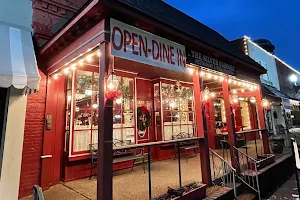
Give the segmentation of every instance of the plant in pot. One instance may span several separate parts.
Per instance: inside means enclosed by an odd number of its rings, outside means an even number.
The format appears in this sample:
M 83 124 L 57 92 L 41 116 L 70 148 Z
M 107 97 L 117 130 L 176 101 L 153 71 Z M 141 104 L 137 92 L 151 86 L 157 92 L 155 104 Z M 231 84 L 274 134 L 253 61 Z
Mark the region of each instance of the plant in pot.
M 283 152 L 285 137 L 284 139 L 284 134 L 273 134 L 271 135 L 270 135 L 269 139 L 271 148 L 274 154 L 275 153 L 281 153 Z

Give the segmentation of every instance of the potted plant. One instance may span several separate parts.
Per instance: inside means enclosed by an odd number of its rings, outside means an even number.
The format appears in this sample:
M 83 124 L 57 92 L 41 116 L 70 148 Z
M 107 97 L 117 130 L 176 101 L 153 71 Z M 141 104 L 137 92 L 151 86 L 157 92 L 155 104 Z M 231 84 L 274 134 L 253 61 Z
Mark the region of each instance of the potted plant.
M 284 144 L 285 139 L 283 134 L 278 134 L 280 135 L 271 135 L 269 141 L 270 141 L 270 145 L 273 152 L 274 153 L 281 153 L 283 152 Z

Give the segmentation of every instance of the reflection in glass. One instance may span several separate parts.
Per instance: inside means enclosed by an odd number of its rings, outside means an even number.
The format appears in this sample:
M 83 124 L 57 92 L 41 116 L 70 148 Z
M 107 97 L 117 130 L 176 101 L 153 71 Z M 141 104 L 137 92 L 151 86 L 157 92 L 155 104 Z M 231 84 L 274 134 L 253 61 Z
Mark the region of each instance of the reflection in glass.
M 77 89 L 87 89 L 91 90 L 92 88 L 92 74 L 93 74 L 92 72 L 77 70 L 76 79 L 76 85 Z
M 80 110 L 77 112 L 75 112 L 74 125 L 74 130 L 90 129 L 91 127 L 91 115 L 90 111 L 86 110 Z

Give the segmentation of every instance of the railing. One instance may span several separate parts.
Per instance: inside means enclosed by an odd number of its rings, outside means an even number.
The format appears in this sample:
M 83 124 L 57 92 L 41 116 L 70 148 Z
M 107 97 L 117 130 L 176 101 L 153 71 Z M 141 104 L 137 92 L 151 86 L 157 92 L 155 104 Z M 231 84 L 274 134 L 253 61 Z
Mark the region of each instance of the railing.
M 155 147 L 163 146 L 168 145 L 175 145 L 172 148 L 176 149 L 176 156 L 174 156 L 174 161 L 176 157 L 178 161 L 178 184 L 181 189 L 182 185 L 182 168 L 181 159 L 182 157 L 181 152 L 182 145 L 190 142 L 194 142 L 198 144 L 199 145 L 201 140 L 204 138 L 192 137 L 191 138 L 179 139 L 167 141 L 145 143 L 141 144 L 127 145 L 115 147 L 113 149 L 114 153 L 116 151 L 125 151 L 144 148 L 147 153 L 147 162 L 148 182 L 148 197 L 150 200 L 154 197 L 152 192 L 153 188 L 151 169 L 152 164 L 151 161 L 152 148 Z M 199 161 L 199 177 L 201 176 L 200 163 Z M 174 176 L 176 174 L 169 174 L 170 177 L 170 175 Z M 167 188 L 167 186 L 166 185 L 162 186 Z M 198 152 L 199 148 L 198 150 L 197 148 L 197 154 Z
M 236 188 L 236 184 L 235 180 L 236 176 L 236 170 L 223 158 L 214 151 L 211 149 L 209 149 L 210 153 L 212 174 L 212 183 L 215 185 L 225 186 L 228 187 L 233 188 L 235 198 L 237 197 Z
M 247 135 L 252 134 L 250 133 L 254 134 L 253 133 L 255 134 L 254 138 L 254 142 L 255 148 L 256 157 L 260 156 L 261 153 L 262 155 L 262 146 L 260 150 L 257 142 L 256 133 L 260 133 L 260 137 L 262 136 L 262 132 L 266 130 L 267 129 L 254 129 L 252 130 L 248 130 L 236 132 L 237 137 L 238 136 L 240 136 L 238 135 L 243 136 L 244 144 L 243 148 L 244 146 L 246 153 L 246 155 L 249 155 L 248 150 L 248 144 L 246 144 L 250 141 L 247 140 Z M 259 149 L 260 151 L 260 152 L 259 154 Z
M 261 199 L 260 194 L 260 190 L 258 178 L 258 172 L 257 168 L 259 163 L 258 162 L 258 161 L 251 157 L 234 146 L 232 146 L 233 150 L 235 151 L 234 156 L 235 163 L 237 166 L 239 170 L 239 173 L 237 173 L 237 178 L 238 178 L 246 185 L 258 194 L 258 198 L 259 200 Z

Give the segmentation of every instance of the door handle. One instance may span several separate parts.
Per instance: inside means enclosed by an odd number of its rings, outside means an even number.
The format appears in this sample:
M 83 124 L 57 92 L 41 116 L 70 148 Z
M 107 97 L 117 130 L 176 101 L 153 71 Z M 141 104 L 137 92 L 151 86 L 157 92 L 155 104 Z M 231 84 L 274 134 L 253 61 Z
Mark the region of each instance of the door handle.
M 40 159 L 48 158 L 52 158 L 52 155 L 44 155 L 40 157 L 42 158 Z

